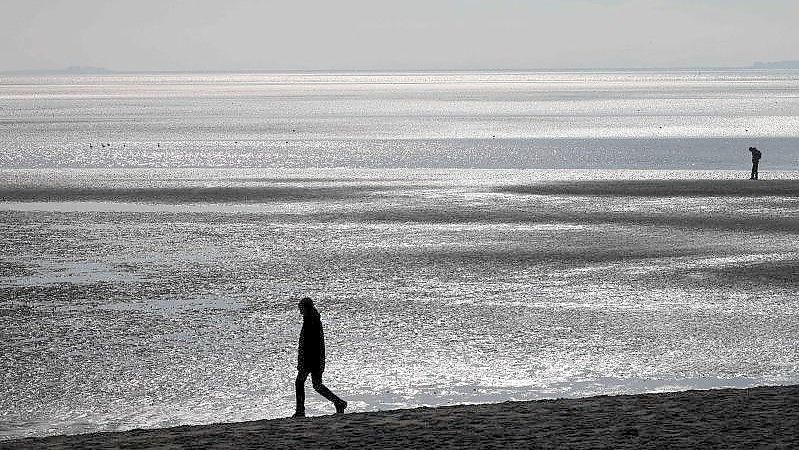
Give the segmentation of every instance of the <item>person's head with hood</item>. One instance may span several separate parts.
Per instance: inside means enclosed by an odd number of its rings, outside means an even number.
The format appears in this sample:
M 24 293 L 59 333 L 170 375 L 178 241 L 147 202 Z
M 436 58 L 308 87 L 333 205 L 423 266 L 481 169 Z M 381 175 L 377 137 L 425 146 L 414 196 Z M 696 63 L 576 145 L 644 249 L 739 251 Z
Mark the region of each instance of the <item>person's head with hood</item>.
M 299 311 L 302 316 L 306 317 L 316 312 L 316 310 L 312 299 L 308 297 L 304 297 L 299 301 L 298 306 Z

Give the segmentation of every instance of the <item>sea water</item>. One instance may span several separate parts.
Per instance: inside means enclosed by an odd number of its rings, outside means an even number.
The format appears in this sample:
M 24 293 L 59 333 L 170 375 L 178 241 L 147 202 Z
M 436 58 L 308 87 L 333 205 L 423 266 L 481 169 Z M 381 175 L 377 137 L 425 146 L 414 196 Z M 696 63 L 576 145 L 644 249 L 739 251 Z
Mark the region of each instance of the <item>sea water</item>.
M 293 412 L 297 337 L 302 323 L 295 304 L 301 296 L 313 297 L 322 315 L 327 341 L 326 384 L 356 411 L 439 405 L 799 382 L 799 171 L 799 72 L 735 71 L 446 73 L 145 74 L 89 76 L 0 76 L 0 438 L 285 417 Z M 762 149 L 761 182 L 747 181 L 751 145 Z M 334 412 L 308 385 L 307 406 L 310 416 Z

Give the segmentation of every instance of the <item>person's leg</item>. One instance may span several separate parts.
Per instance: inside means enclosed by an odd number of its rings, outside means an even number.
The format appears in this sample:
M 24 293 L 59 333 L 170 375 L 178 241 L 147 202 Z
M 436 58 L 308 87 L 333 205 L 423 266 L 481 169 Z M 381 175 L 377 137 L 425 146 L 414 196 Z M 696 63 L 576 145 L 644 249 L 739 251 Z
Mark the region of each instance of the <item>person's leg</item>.
M 753 162 L 750 176 L 750 180 L 754 180 L 755 178 L 756 167 L 756 163 Z
M 759 162 L 755 162 L 753 165 L 753 176 L 756 181 L 758 178 L 758 168 Z
M 298 371 L 297 377 L 295 381 L 296 404 L 295 415 L 299 417 L 304 416 L 305 409 L 304 406 L 305 393 L 304 388 L 305 382 L 309 373 L 310 372 L 304 371 Z
M 347 405 L 345 401 L 341 399 L 334 394 L 323 384 L 322 379 L 322 371 L 318 371 L 311 374 L 313 387 L 318 393 L 330 401 L 334 403 L 337 412 L 343 412 Z

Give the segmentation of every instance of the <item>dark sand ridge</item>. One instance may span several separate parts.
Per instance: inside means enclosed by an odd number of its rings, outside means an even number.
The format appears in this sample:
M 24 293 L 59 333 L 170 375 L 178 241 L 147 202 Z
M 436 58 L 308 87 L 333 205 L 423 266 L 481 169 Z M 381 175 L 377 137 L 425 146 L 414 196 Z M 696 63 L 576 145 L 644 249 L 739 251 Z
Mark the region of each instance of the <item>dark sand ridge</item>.
M 554 223 L 596 225 L 600 224 L 644 226 L 661 226 L 700 230 L 737 230 L 753 232 L 780 232 L 795 233 L 799 232 L 799 218 L 787 216 L 739 216 L 709 212 L 687 211 L 675 214 L 664 212 L 587 211 L 560 209 L 553 208 L 546 210 L 535 208 L 520 209 L 511 211 L 504 209 L 478 209 L 465 206 L 457 210 L 444 211 L 428 208 L 399 208 L 376 211 L 336 214 L 322 213 L 313 215 L 316 220 L 324 221 L 344 220 L 370 222 L 401 222 L 446 224 L 447 223 L 464 223 L 503 224 L 507 223 L 528 224 L 550 224 Z
M 5 187 L 0 186 L 0 201 L 34 201 L 38 202 L 61 201 L 151 202 L 170 203 L 193 203 L 197 202 L 230 203 L 305 201 L 339 200 L 364 197 L 372 193 L 390 189 L 384 186 L 301 187 L 281 186 L 244 186 L 210 187 L 195 186 L 189 187 L 124 187 L 120 188 L 110 187 L 77 187 L 73 186 L 55 187 L 37 187 L 33 186 Z
M 656 180 L 620 180 L 549 182 L 538 184 L 497 187 L 497 192 L 521 194 L 554 195 L 654 197 L 703 197 L 726 196 L 780 196 L 795 197 L 799 196 L 799 180 L 731 180 L 727 179 L 719 180 L 706 179 L 696 180 L 677 180 L 660 179 Z
M 432 449 L 515 448 L 625 449 L 658 448 L 748 449 L 757 448 L 799 448 L 799 386 L 735 389 L 570 399 L 413 409 L 328 416 L 298 420 L 283 419 L 147 430 L 27 439 L 0 443 L 2 449 L 124 448 L 197 449 L 220 448 L 238 449 L 257 448 L 370 448 L 393 449 L 422 448 Z
M 675 211 L 668 208 L 657 211 L 618 211 L 594 207 L 588 210 L 572 206 L 563 207 L 539 201 L 535 196 L 549 196 L 645 198 L 761 197 L 771 207 L 780 207 L 794 211 L 799 204 L 799 180 L 769 180 L 761 181 L 739 180 L 610 180 L 596 181 L 548 182 L 537 184 L 494 187 L 493 192 L 529 196 L 530 202 L 523 206 L 488 208 L 466 204 L 445 210 L 436 208 L 406 207 L 360 212 L 348 216 L 348 220 L 373 222 L 462 223 L 552 223 L 664 226 L 690 229 L 754 231 L 799 233 L 799 217 L 792 215 L 744 215 L 700 209 Z M 324 214 L 319 214 L 319 219 L 325 219 Z M 347 215 L 338 214 L 338 220 Z
M 657 212 L 621 212 L 575 211 L 562 208 L 546 210 L 532 207 L 510 211 L 506 209 L 473 208 L 469 205 L 447 211 L 422 207 L 394 207 L 372 211 L 342 212 L 322 212 L 305 214 L 289 213 L 260 213 L 242 212 L 234 214 L 222 212 L 206 211 L 202 216 L 189 212 L 159 212 L 159 216 L 173 220 L 202 223 L 232 223 L 263 222 L 266 215 L 272 221 L 283 223 L 296 223 L 311 220 L 323 223 L 341 222 L 384 223 L 456 224 L 562 224 L 673 227 L 689 230 L 699 230 L 799 233 L 799 217 L 781 216 L 735 216 L 727 214 L 688 212 L 673 215 Z M 123 213 L 113 211 L 92 211 L 94 220 L 116 222 L 122 213 L 128 223 L 149 223 L 152 219 L 152 213 L 147 212 L 127 211 Z M 64 222 L 87 213 L 78 211 L 45 211 L 39 213 Z M 28 211 L 0 211 L 4 218 L 28 215 Z M 303 201 L 322 200 L 308 196 Z M 774 206 L 794 207 L 788 203 Z M 46 201 L 42 200 L 6 200 L 11 201 Z M 93 201 L 88 199 L 79 200 L 75 199 L 70 201 Z M 276 201 L 291 201 L 284 198 Z
M 330 187 L 270 185 L 262 186 L 154 186 L 146 187 L 22 186 L 0 186 L 0 201 L 106 201 L 129 202 L 250 202 L 328 200 L 356 198 L 394 189 L 390 186 L 378 184 L 359 184 Z M 799 197 L 799 180 L 762 180 L 754 182 L 747 180 L 609 180 L 605 181 L 578 181 L 548 182 L 525 185 L 502 186 L 494 188 L 494 192 L 516 194 L 582 196 L 653 197 L 710 197 L 727 196 L 760 197 Z M 266 178 L 225 180 L 238 182 L 295 183 L 320 181 L 311 178 L 289 179 Z M 425 186 L 416 185 L 402 187 L 406 189 L 419 189 Z
M 690 229 L 763 231 L 799 233 L 799 218 L 789 215 L 769 216 L 735 215 L 703 210 L 665 211 L 640 212 L 636 211 L 590 210 L 539 203 L 535 196 L 677 198 L 723 197 L 762 197 L 770 207 L 781 207 L 795 210 L 799 203 L 799 180 L 619 180 L 593 181 L 545 182 L 527 185 L 500 186 L 492 189 L 495 193 L 529 196 L 530 204 L 512 208 L 498 207 L 494 209 L 464 204 L 448 209 L 421 207 L 405 207 L 332 215 L 321 213 L 316 216 L 318 220 L 343 220 L 375 222 L 458 223 L 554 223 L 664 226 Z

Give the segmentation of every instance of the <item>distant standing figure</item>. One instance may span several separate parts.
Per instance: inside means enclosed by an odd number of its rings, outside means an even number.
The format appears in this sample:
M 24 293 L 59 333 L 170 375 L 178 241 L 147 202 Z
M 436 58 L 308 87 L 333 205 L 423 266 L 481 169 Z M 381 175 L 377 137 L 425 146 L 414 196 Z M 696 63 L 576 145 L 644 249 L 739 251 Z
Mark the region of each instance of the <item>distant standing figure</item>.
M 758 169 L 759 161 L 762 155 L 758 149 L 754 147 L 749 147 L 749 151 L 751 152 L 752 156 L 752 169 L 751 173 L 750 180 L 758 180 Z
M 305 397 L 304 384 L 310 373 L 314 389 L 320 394 L 334 404 L 337 413 L 343 413 L 348 403 L 331 392 L 322 382 L 322 376 L 325 366 L 325 350 L 323 329 L 319 313 L 316 309 L 312 300 L 306 297 L 300 300 L 298 306 L 300 313 L 303 317 L 303 324 L 299 339 L 298 352 L 298 362 L 297 366 L 298 372 L 295 384 L 296 392 L 296 411 L 293 417 L 305 417 L 304 401 Z

